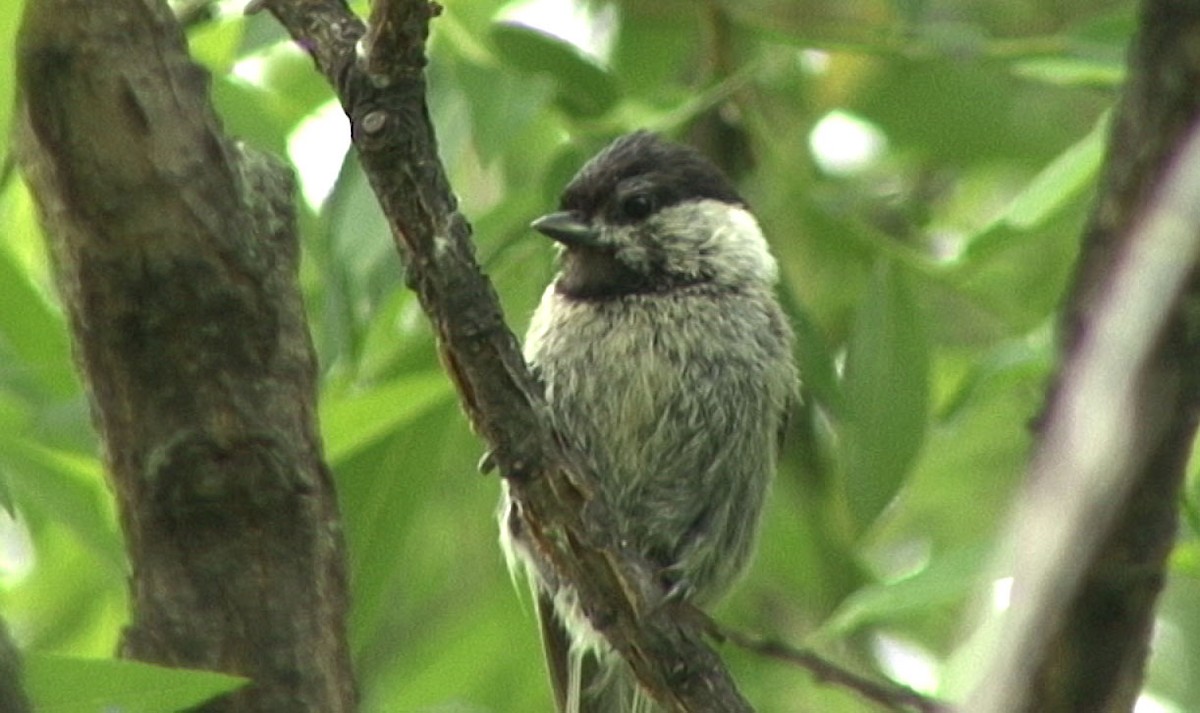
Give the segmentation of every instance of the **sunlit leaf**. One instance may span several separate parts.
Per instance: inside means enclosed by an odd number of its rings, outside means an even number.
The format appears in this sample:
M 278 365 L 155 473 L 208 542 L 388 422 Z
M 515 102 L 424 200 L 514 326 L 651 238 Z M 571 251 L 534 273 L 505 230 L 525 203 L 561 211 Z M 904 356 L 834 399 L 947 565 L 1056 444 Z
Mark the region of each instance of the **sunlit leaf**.
M 188 34 L 188 46 L 192 56 L 215 74 L 220 75 L 228 72 L 237 59 L 237 53 L 241 47 L 246 23 L 245 16 L 234 16 L 217 17 L 210 21 L 204 22 Z
M 14 99 L 16 95 L 14 65 L 10 57 L 15 54 L 12 50 L 16 33 L 19 26 L 25 0 L 9 0 L 0 4 L 0 137 L 8 137 Z M 8 142 L 0 139 L 0 164 L 8 159 Z
M 1017 76 L 1068 87 L 1117 87 L 1125 76 L 1125 68 L 1121 62 L 1107 62 L 1069 57 L 1055 57 L 1051 56 L 1028 59 L 1014 64 L 1013 71 Z
M 105 563 L 116 576 L 124 576 L 126 569 L 123 548 L 98 458 L 53 449 L 26 437 L 0 433 L 0 466 L 7 470 L 12 493 L 25 508 L 37 508 L 68 528 L 99 561 Z
M 1003 218 L 1013 227 L 1019 230 L 1029 230 L 1042 226 L 1046 220 L 1076 198 L 1094 183 L 1101 165 L 1109 124 L 1106 114 L 1088 134 L 1064 151 L 1034 177 L 1025 188 L 1010 204 Z
M 1200 580 L 1200 540 L 1192 540 L 1178 544 L 1172 551 L 1169 560 L 1172 572 L 1195 579 Z M 1194 520 L 1196 516 L 1194 503 L 1187 506 L 1192 509 L 1193 513 L 1189 519 Z M 1194 524 L 1190 526 L 1194 529 Z
M 70 358 L 70 350 L 64 318 L 60 312 L 50 304 L 36 285 L 38 277 L 28 261 L 19 259 L 17 250 L 24 246 L 0 245 L 0 308 L 0 355 L 9 350 L 12 361 L 0 365 L 0 374 L 7 372 L 13 377 L 31 379 L 46 395 L 61 398 L 77 392 L 79 387 Z M 38 235 L 31 223 L 34 217 L 29 198 L 23 187 L 16 181 L 5 189 L 0 206 L 0 217 L 7 229 L 5 238 L 9 240 L 37 239 Z
M 868 625 L 894 623 L 915 615 L 927 612 L 945 612 L 951 607 L 961 604 L 977 585 L 983 567 L 988 561 L 988 550 L 984 545 L 966 548 L 940 556 L 919 572 L 896 581 L 871 584 L 857 591 L 845 600 L 838 609 L 826 622 L 817 636 L 823 639 L 834 640 L 852 634 Z
M 565 111 L 580 117 L 595 117 L 608 111 L 615 103 L 618 97 L 616 87 L 610 74 L 569 43 L 533 28 L 513 22 L 499 22 L 493 26 L 492 39 L 500 58 L 517 70 L 534 74 L 548 74 L 555 79 L 558 100 Z
M 215 696 L 237 690 L 248 683 L 248 679 L 215 672 L 167 668 L 133 661 L 76 658 L 31 653 L 25 660 L 25 676 L 27 690 L 38 713 L 172 713 L 195 706 Z

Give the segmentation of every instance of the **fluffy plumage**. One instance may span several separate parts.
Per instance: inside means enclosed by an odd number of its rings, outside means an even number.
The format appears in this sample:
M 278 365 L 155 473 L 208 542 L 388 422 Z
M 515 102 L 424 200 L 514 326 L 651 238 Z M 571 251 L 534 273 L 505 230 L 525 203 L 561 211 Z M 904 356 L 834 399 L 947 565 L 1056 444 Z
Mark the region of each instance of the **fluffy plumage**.
M 791 353 L 792 333 L 773 293 L 778 270 L 757 223 L 726 177 L 698 153 L 642 131 L 618 139 L 585 165 L 562 193 L 561 211 L 537 220 L 533 226 L 563 244 L 560 274 L 547 289 L 526 336 L 525 355 L 544 382 L 556 429 L 585 457 L 618 516 L 622 537 L 659 568 L 664 590 L 702 606 L 711 604 L 728 590 L 749 563 L 769 482 L 775 468 L 780 430 L 798 381 Z M 654 709 L 639 694 L 624 663 L 591 628 L 570 587 L 561 583 L 522 543 L 519 518 L 506 496 L 501 506 L 501 540 L 511 565 L 523 566 L 537 589 L 546 653 L 560 711 L 606 713 Z

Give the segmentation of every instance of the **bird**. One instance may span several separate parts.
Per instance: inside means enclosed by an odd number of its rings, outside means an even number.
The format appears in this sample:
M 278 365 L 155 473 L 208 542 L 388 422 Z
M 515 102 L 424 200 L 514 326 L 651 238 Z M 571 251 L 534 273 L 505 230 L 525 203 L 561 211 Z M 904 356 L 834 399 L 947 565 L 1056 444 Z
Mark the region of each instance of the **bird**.
M 788 412 L 797 399 L 799 379 L 793 355 L 793 332 L 775 294 L 779 270 L 758 222 L 728 177 L 698 151 L 641 129 L 615 139 L 581 167 L 562 192 L 558 209 L 533 221 L 530 227 L 558 244 L 558 270 L 534 312 L 524 342 L 524 356 L 543 387 L 554 430 L 596 478 L 596 484 L 611 509 L 618 537 L 654 567 L 665 596 L 707 609 L 725 595 L 746 570 L 753 551 Z M 576 593 L 528 543 L 519 505 L 505 486 L 499 511 L 500 542 L 511 572 L 524 573 L 533 589 L 556 709 L 562 713 L 650 713 L 661 709 L 639 689 L 627 664 L 593 627 L 580 607 Z

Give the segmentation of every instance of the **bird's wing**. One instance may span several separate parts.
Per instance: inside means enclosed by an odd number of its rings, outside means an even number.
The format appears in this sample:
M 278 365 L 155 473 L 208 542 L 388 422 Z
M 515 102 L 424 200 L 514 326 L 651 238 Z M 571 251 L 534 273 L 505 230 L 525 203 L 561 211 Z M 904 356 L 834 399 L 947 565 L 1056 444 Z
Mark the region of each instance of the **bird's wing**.
M 551 597 L 543 591 L 538 591 L 536 604 L 548 674 L 551 682 L 556 708 L 559 713 L 567 713 L 568 699 L 570 690 L 571 648 L 570 636 L 558 618 Z

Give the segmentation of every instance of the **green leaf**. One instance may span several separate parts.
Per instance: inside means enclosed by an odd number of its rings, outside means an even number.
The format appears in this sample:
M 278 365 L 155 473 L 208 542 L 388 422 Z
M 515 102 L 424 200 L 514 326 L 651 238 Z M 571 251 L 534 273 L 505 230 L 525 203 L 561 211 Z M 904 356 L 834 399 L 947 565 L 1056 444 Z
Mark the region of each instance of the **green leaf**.
M 26 688 L 38 713 L 172 713 L 193 707 L 218 695 L 236 690 L 249 683 L 248 679 L 215 672 L 168 668 L 130 661 L 97 659 L 84 659 L 35 653 L 28 655 L 25 661 Z
M 903 272 L 886 260 L 877 265 L 864 303 L 858 313 L 848 347 L 844 385 L 846 416 L 844 433 L 845 493 L 850 511 L 859 533 L 871 524 L 898 492 L 920 448 L 926 432 L 929 395 L 928 373 L 929 365 L 928 346 L 918 306 Z
M 11 517 L 15 517 L 16 514 L 6 468 L 0 465 L 0 508 Z
M 1169 560 L 1170 570 L 1173 574 L 1186 576 L 1196 579 L 1200 579 L 1200 541 L 1192 540 L 1178 543 L 1171 552 Z M 1188 510 L 1188 520 L 1192 521 L 1196 517 L 1195 505 L 1190 503 L 1185 506 Z
M 63 316 L 37 288 L 37 267 L 34 260 L 24 259 L 18 253 L 18 243 L 34 244 L 42 239 L 36 228 L 33 202 L 26 188 L 18 181 L 13 181 L 0 195 L 0 224 L 5 225 L 8 231 L 4 239 L 10 243 L 0 247 L 0 305 L 6 305 L 0 312 L 0 350 L 7 346 L 18 361 L 4 365 L 5 370 L 12 370 L 33 376 L 47 395 L 65 397 L 75 394 L 80 388 L 71 362 L 68 336 Z
M 353 650 L 362 654 L 394 647 L 397 634 L 409 645 L 414 632 L 406 622 L 422 621 L 422 627 L 438 625 L 429 620 L 431 610 L 439 612 L 462 593 L 455 584 L 450 592 L 444 585 L 461 577 L 477 583 L 485 565 L 498 575 L 501 559 L 495 543 L 495 521 L 485 514 L 495 510 L 496 484 L 474 474 L 482 446 L 466 426 L 458 405 L 450 400 L 339 464 L 335 471 L 346 529 L 354 604 L 349 629 Z M 476 513 L 481 517 L 462 518 L 464 512 Z M 427 547 L 430 538 L 439 543 L 438 547 Z M 468 594 L 472 607 L 481 602 Z
M 327 456 L 331 464 L 336 464 L 414 420 L 435 405 L 450 398 L 450 387 L 444 373 L 431 371 L 401 377 L 389 383 L 355 394 L 325 399 L 320 411 Z
M 439 125 L 439 139 L 445 160 L 448 154 L 441 127 L 453 128 L 449 117 L 471 117 L 459 144 L 473 146 L 484 163 L 491 163 L 501 156 L 523 133 L 532 131 L 544 142 L 537 119 L 548 104 L 562 101 L 560 83 L 546 72 L 539 72 L 534 76 L 521 72 L 497 72 L 495 66 L 485 66 L 463 59 L 447 63 L 446 72 L 457 106 L 448 106 L 450 96 L 435 106 L 435 119 L 443 118 Z M 521 102 L 512 101 L 513 96 L 521 96 Z M 447 87 L 442 86 L 442 93 L 446 93 Z
M 219 17 L 201 24 L 188 34 L 188 48 L 193 59 L 203 64 L 215 75 L 223 75 L 229 71 L 238 59 L 238 52 L 242 44 L 246 23 L 245 15 Z
M 1059 142 L 1065 121 L 1050 121 L 1040 112 L 1030 112 L 1020 99 L 1019 85 L 1026 80 L 1013 76 L 1006 65 L 993 62 L 947 62 L 925 58 L 889 62 L 872 81 L 878 83 L 878 90 L 855 93 L 855 100 L 841 107 L 875 124 L 888 138 L 889 147 L 895 152 L 920 151 L 928 158 L 953 165 L 967 165 L 1043 155 Z M 1049 104 L 1047 110 L 1058 107 Z
M 797 364 L 804 391 L 810 394 L 835 417 L 841 414 L 844 404 L 831 350 L 808 309 L 787 293 L 782 293 L 781 297 L 786 304 L 795 334 Z
M 515 637 L 504 627 L 508 615 L 519 607 L 510 592 L 507 597 L 498 597 L 462 612 L 461 616 L 443 623 L 443 636 L 425 637 L 409 643 L 409 649 L 418 655 L 402 657 L 382 672 L 362 706 L 362 711 L 415 711 L 460 710 L 464 713 L 477 710 L 514 711 L 547 710 L 549 687 L 521 687 L 529 690 L 513 690 L 507 685 L 522 667 L 537 661 L 540 653 L 533 632 L 536 628 L 531 616 L 524 621 L 529 635 Z M 493 707 L 445 707 L 446 691 L 471 692 L 471 702 L 482 703 L 489 697 Z
M 79 391 L 79 384 L 72 366 L 66 330 L 61 316 L 44 304 L 21 278 L 11 271 L 11 265 L 0 250 L 0 303 L 7 305 L 20 305 L 20 309 L 0 309 L 0 341 L 7 342 L 20 362 L 6 364 L 5 369 L 34 377 L 46 395 L 61 398 L 72 396 Z
M 500 58 L 514 68 L 532 74 L 547 74 L 555 78 L 558 104 L 568 113 L 580 117 L 595 117 L 605 113 L 617 102 L 619 95 L 612 76 L 573 45 L 539 30 L 514 22 L 498 22 L 492 27 L 491 37 Z
M 0 136 L 7 138 L 10 134 L 9 127 L 11 122 L 15 91 L 15 39 L 22 15 L 24 0 L 9 0 L 0 4 Z M 0 164 L 8 158 L 9 145 L 8 140 L 0 141 Z
M 893 582 L 873 584 L 861 588 L 845 599 L 816 634 L 822 639 L 835 640 L 851 635 L 866 626 L 884 623 L 896 623 L 908 617 L 932 611 L 942 613 L 963 602 L 974 590 L 978 583 L 981 568 L 988 564 L 988 546 L 981 544 L 944 554 L 916 573 Z
M 937 420 L 952 420 L 971 407 L 991 389 L 1014 389 L 1027 382 L 1040 383 L 1047 373 L 1052 369 L 1056 352 L 1054 339 L 1048 324 L 1045 329 L 1000 343 L 986 353 L 978 355 L 976 361 L 939 410 Z
M 252 80 L 230 74 L 221 76 L 212 86 L 213 101 L 225 124 L 227 132 L 257 147 L 279 155 L 286 155 L 288 138 L 300 123 L 333 99 L 328 84 L 313 70 L 312 61 L 306 54 L 297 52 L 290 41 L 282 41 L 253 57 L 242 57 L 257 73 Z
M 1095 14 L 1088 13 L 1070 27 L 1067 34 L 1071 51 L 1077 56 L 1102 57 L 1112 60 L 1123 60 L 1129 43 L 1137 27 L 1138 15 L 1136 4 L 1130 3 L 1116 4 L 1112 9 Z
M 1039 227 L 1060 211 L 1094 183 L 1103 159 L 1105 140 L 1108 134 L 1109 117 L 1106 112 L 1088 134 L 1065 150 L 1037 174 L 1009 205 L 1002 218 L 1017 230 L 1031 230 Z
M 54 520 L 65 525 L 114 577 L 124 577 L 127 573 L 123 544 L 117 530 L 116 519 L 98 459 L 52 448 L 25 437 L 0 433 L 0 467 L 5 470 L 13 495 L 23 509 L 37 508 Z
M 1036 80 L 1052 85 L 1066 87 L 1085 87 L 1112 88 L 1118 86 L 1125 78 L 1125 68 L 1123 62 L 1100 60 L 1089 58 L 1063 57 L 1050 56 L 1028 59 L 1013 64 L 1013 73 L 1020 77 Z

